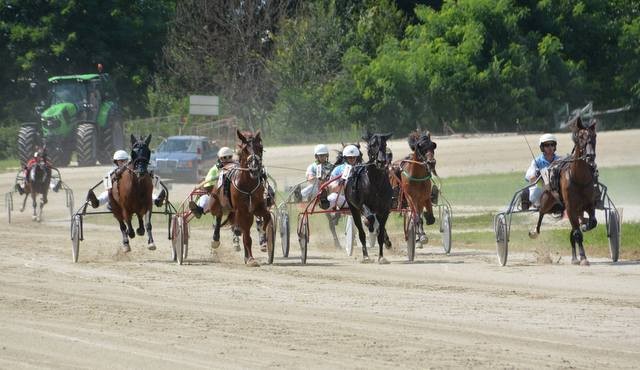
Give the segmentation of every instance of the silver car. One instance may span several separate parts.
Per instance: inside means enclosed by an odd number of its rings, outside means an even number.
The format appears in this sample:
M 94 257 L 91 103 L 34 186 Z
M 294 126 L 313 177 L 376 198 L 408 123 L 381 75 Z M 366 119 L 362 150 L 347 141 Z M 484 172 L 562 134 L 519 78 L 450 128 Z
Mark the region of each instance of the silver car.
M 163 141 L 152 154 L 150 164 L 156 174 L 160 176 L 190 182 L 197 182 L 201 180 L 212 166 L 216 163 L 218 147 L 215 142 L 204 136 L 171 136 Z

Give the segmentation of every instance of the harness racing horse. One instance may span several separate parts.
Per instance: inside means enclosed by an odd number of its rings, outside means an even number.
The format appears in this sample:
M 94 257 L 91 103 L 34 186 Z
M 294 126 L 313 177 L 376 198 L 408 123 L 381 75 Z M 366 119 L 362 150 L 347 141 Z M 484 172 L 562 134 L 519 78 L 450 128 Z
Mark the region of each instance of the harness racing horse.
M 230 208 L 229 219 L 232 223 L 236 235 L 242 234 L 244 253 L 244 261 L 247 266 L 258 267 L 259 263 L 254 258 L 252 254 L 252 241 L 250 230 L 255 216 L 262 217 L 262 231 L 266 232 L 269 225 L 273 222 L 264 197 L 266 184 L 264 177 L 264 171 L 262 162 L 263 148 L 259 129 L 256 133 L 248 131 L 242 132 L 237 129 L 237 136 L 240 141 L 238 145 L 239 151 L 239 165 L 231 169 L 226 175 L 231 186 L 229 190 L 230 200 Z M 217 219 L 214 232 L 214 242 L 219 241 L 220 220 L 222 215 L 222 208 L 220 204 L 220 190 L 216 196 L 212 197 L 213 203 L 210 209 Z
M 369 161 L 365 164 L 353 166 L 352 174 L 347 180 L 344 193 L 353 218 L 354 223 L 358 230 L 358 235 L 363 249 L 363 262 L 369 260 L 366 244 L 366 235 L 363 228 L 361 216 L 366 207 L 379 223 L 377 239 L 379 246 L 378 263 L 383 264 L 390 263 L 383 257 L 383 253 L 386 231 L 386 222 L 390 211 L 392 199 L 392 190 L 389 180 L 386 150 L 387 141 L 393 134 L 373 134 L 367 133 L 363 138 L 367 143 Z M 370 232 L 373 228 L 373 220 L 369 220 Z
M 427 225 L 431 225 L 436 222 L 433 214 L 432 193 L 432 184 L 431 179 L 435 172 L 435 165 L 434 152 L 437 146 L 432 140 L 429 132 L 424 132 L 414 131 L 409 135 L 408 140 L 410 148 L 413 152 L 408 159 L 401 161 L 400 168 L 401 185 L 414 214 L 419 216 L 424 210 L 423 217 Z M 424 231 L 420 231 L 424 236 Z
M 151 153 L 149 146 L 151 135 L 137 139 L 131 134 L 131 162 L 115 173 L 114 185 L 109 192 L 109 199 L 112 213 L 118 221 L 122 235 L 123 251 L 130 252 L 129 238 L 134 238 L 136 233 L 140 236 L 144 235 L 143 221 L 142 217 L 145 216 L 145 225 L 148 236 L 148 249 L 154 251 L 156 247 L 153 238 L 151 221 L 153 184 L 151 175 L 147 169 Z M 134 232 L 131 220 L 134 213 L 137 217 L 139 226 Z
M 568 158 L 560 160 L 559 181 L 560 190 L 559 194 L 560 200 L 555 197 L 551 189 L 545 189 L 541 197 L 538 222 L 535 231 L 530 232 L 530 237 L 535 238 L 539 233 L 542 220 L 544 215 L 553 211 L 558 201 L 561 201 L 565 209 L 572 228 L 570 235 L 570 240 L 572 247 L 572 264 L 589 265 L 583 246 L 583 236 L 582 231 L 587 231 L 596 227 L 597 223 L 595 215 L 596 201 L 596 188 L 597 183 L 595 157 L 596 159 L 596 127 L 595 120 L 591 126 L 584 126 L 579 115 L 570 122 L 574 147 L 572 153 Z M 578 244 L 580 256 L 580 261 L 576 255 L 576 244 Z M 583 219 L 585 211 L 588 215 L 588 220 Z
M 27 197 L 31 196 L 33 209 L 32 220 L 39 222 L 41 221 L 43 207 L 48 202 L 47 197 L 51 180 L 52 172 L 52 165 L 47 161 L 46 148 L 38 148 L 34 156 L 27 165 L 25 173 L 25 182 L 24 193 L 25 197 L 20 211 L 23 212 L 26 206 Z M 38 194 L 42 195 L 38 206 L 36 199 Z

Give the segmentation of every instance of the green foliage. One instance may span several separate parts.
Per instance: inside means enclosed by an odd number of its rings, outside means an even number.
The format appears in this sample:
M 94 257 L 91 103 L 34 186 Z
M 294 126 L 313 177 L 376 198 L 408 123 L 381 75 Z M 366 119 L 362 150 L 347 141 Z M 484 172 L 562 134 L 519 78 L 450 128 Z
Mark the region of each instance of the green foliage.
M 0 158 L 14 158 L 17 151 L 17 139 L 19 128 L 17 125 L 13 125 L 5 127 L 0 127 Z

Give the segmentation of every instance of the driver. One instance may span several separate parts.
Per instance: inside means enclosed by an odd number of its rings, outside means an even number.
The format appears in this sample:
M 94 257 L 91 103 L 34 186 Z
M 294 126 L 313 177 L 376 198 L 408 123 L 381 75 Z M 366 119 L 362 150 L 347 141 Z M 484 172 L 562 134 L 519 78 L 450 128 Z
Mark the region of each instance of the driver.
M 301 198 L 308 199 L 317 193 L 319 186 L 319 182 L 332 169 L 333 165 L 328 162 L 329 155 L 329 151 L 327 146 L 323 144 L 318 144 L 314 149 L 315 161 L 308 166 L 306 172 L 306 180 L 310 183 L 301 190 Z M 322 178 L 317 178 L 319 174 Z
M 36 165 L 40 163 L 44 163 L 46 167 L 51 168 L 53 167 L 52 163 L 47 159 L 46 152 L 43 148 L 42 152 L 38 151 L 35 152 L 32 158 L 28 161 L 23 170 L 24 184 L 16 183 L 15 187 L 17 192 L 22 196 L 26 190 L 24 188 L 28 182 L 33 182 L 35 174 L 31 169 Z
M 208 193 L 199 197 L 196 202 L 190 201 L 188 206 L 196 218 L 200 218 L 206 211 L 208 202 L 210 198 L 209 194 L 216 184 L 218 189 L 222 184 L 222 178 L 228 169 L 227 165 L 232 164 L 237 164 L 233 159 L 233 150 L 227 147 L 221 147 L 217 154 L 218 158 L 218 162 L 211 168 L 202 182 L 196 185 L 195 189 L 203 189 Z
M 87 195 L 87 200 L 93 208 L 98 208 L 98 207 L 108 203 L 109 199 L 109 191 L 113 186 L 113 181 L 117 172 L 123 170 L 130 160 L 129 154 L 123 150 L 117 150 L 113 156 L 113 162 L 115 167 L 111 168 L 104 178 L 103 182 L 105 189 L 100 195 L 96 197 L 95 193 L 90 189 Z M 166 192 L 163 188 L 158 195 L 153 196 L 153 202 L 157 207 L 161 206 L 166 196 Z M 157 181 L 157 177 L 154 176 L 154 181 Z
M 522 191 L 522 210 L 528 210 L 533 205 L 537 208 L 544 189 L 540 180 L 541 177 L 545 183 L 549 183 L 548 167 L 560 157 L 556 154 L 557 140 L 555 136 L 549 133 L 544 133 L 539 139 L 539 146 L 541 153 L 538 157 L 534 158 L 526 172 L 524 179 L 534 186 L 529 186 L 529 191 Z
M 335 167 L 331 173 L 330 178 L 334 178 L 338 176 L 342 176 L 346 179 L 350 174 L 352 168 L 357 162 L 360 155 L 358 148 L 354 145 L 348 145 L 343 150 L 342 154 L 345 158 L 345 162 Z M 330 193 L 327 198 L 330 208 L 341 208 L 346 207 L 346 200 L 342 191 L 341 192 L 345 179 L 340 179 L 328 185 L 328 189 Z

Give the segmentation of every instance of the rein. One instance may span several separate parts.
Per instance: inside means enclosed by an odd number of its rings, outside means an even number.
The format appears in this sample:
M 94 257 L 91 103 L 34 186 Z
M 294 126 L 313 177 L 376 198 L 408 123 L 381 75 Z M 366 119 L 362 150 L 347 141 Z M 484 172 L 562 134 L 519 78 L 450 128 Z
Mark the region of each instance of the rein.
M 236 183 L 235 179 L 231 179 L 231 185 L 239 192 L 244 195 L 248 196 L 249 202 L 249 209 L 251 209 L 252 203 L 252 196 L 255 191 L 263 184 L 263 181 L 261 177 L 258 177 L 258 181 L 254 188 L 252 190 L 248 191 L 247 191 L 240 189 Z M 230 176 L 236 171 L 248 171 L 246 172 L 252 171 L 248 168 L 244 167 L 235 167 L 230 170 L 229 176 Z

